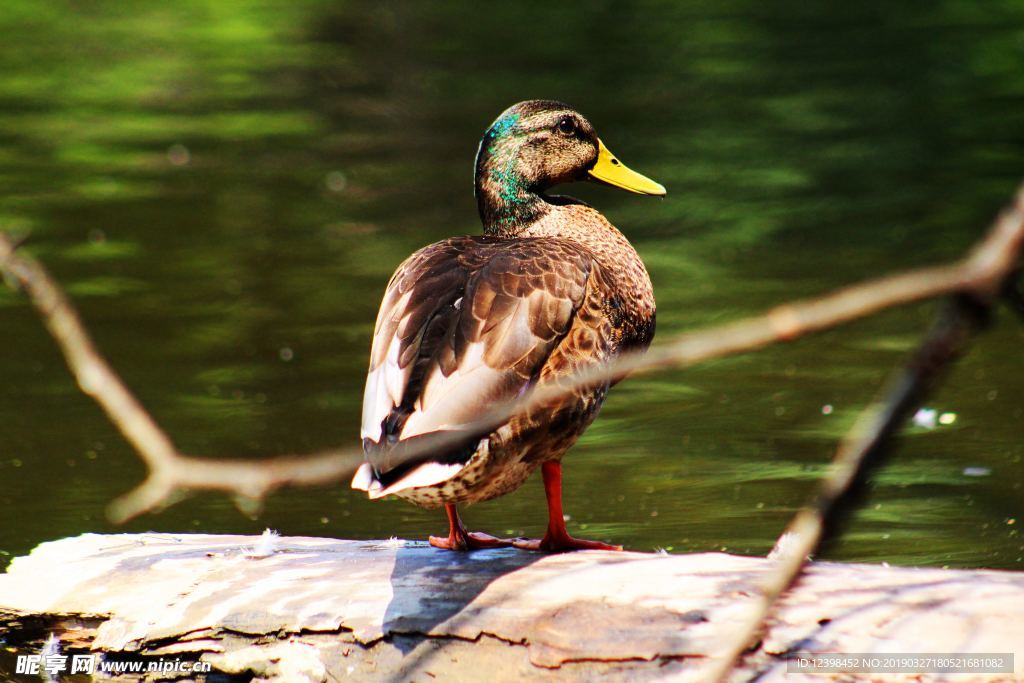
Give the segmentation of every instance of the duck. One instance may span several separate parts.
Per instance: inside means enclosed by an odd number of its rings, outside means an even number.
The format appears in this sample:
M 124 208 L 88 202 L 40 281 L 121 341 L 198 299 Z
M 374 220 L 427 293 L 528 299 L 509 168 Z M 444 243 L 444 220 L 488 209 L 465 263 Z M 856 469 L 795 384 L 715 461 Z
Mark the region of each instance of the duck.
M 456 551 L 511 546 L 535 551 L 621 550 L 623 546 L 572 537 L 567 531 L 562 506 L 562 458 L 595 418 L 614 381 L 589 386 L 516 415 L 499 425 L 480 426 L 480 419 L 494 406 L 627 352 L 646 350 L 654 335 L 656 310 L 652 284 L 644 263 L 628 239 L 597 210 L 577 199 L 547 192 L 557 185 L 586 180 L 643 195 L 664 197 L 664 186 L 626 167 L 604 144 L 589 121 L 568 105 L 554 100 L 528 100 L 509 107 L 484 131 L 475 159 L 475 194 L 483 234 L 447 238 L 418 250 L 397 267 L 385 290 L 373 333 L 363 404 L 360 436 L 365 456 L 350 485 L 374 499 L 392 495 L 425 508 L 445 507 L 449 535 L 429 537 L 431 546 Z M 539 468 L 549 509 L 543 539 L 503 538 L 466 530 L 457 507 L 488 500 L 518 489 Z M 436 449 L 429 444 L 444 437 Z

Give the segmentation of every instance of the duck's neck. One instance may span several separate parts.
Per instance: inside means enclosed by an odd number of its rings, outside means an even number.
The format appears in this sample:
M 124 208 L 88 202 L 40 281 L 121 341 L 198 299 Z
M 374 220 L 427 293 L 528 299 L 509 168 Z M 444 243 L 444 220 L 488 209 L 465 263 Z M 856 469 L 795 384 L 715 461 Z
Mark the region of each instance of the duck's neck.
M 551 207 L 542 194 L 542 189 L 531 185 L 520 166 L 519 147 L 521 140 L 514 132 L 514 122 L 508 123 L 501 118 L 487 132 L 481 142 L 475 164 L 475 194 L 485 234 L 506 237 L 515 236 L 548 213 Z

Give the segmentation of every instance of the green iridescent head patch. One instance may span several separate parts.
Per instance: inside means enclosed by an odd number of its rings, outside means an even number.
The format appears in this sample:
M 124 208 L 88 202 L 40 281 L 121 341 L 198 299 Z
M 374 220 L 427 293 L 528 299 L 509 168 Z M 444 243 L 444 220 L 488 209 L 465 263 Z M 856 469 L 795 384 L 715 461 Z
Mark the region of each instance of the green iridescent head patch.
M 501 118 L 494 122 L 487 134 L 491 139 L 500 138 L 506 136 L 516 125 L 520 119 L 520 114 L 512 114 Z

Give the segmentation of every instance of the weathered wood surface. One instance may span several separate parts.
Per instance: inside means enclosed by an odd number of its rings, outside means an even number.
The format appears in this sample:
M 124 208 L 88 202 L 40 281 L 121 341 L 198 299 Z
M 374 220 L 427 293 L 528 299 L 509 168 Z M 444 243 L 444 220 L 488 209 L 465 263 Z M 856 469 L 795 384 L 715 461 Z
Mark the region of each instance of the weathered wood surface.
M 65 648 L 202 658 L 219 671 L 272 680 L 491 680 L 699 680 L 702 663 L 729 639 L 737 620 L 750 611 L 757 583 L 773 565 L 771 560 L 720 554 L 668 555 L 592 551 L 552 556 L 507 549 L 455 554 L 404 541 L 362 542 L 302 537 L 277 539 L 272 555 L 254 557 L 258 537 L 201 535 L 140 534 L 134 535 L 85 535 L 44 544 L 25 557 L 17 558 L 0 578 L 0 637 L 29 651 L 53 632 Z M 1024 680 L 1024 574 L 814 563 L 780 608 L 768 631 L 746 659 L 737 679 L 824 681 L 829 677 L 787 675 L 784 654 L 793 650 L 823 652 L 1016 652 L 1016 673 L 999 676 L 954 676 L 948 680 Z

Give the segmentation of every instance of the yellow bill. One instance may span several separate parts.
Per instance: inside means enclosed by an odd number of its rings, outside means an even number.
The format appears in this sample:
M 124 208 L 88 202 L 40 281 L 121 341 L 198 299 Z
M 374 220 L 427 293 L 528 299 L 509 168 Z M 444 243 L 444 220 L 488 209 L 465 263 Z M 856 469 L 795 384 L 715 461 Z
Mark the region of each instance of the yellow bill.
M 599 151 L 598 158 L 593 168 L 588 171 L 589 176 L 596 181 L 639 194 L 663 196 L 667 193 L 664 186 L 630 169 L 620 162 L 607 148 L 599 138 Z

